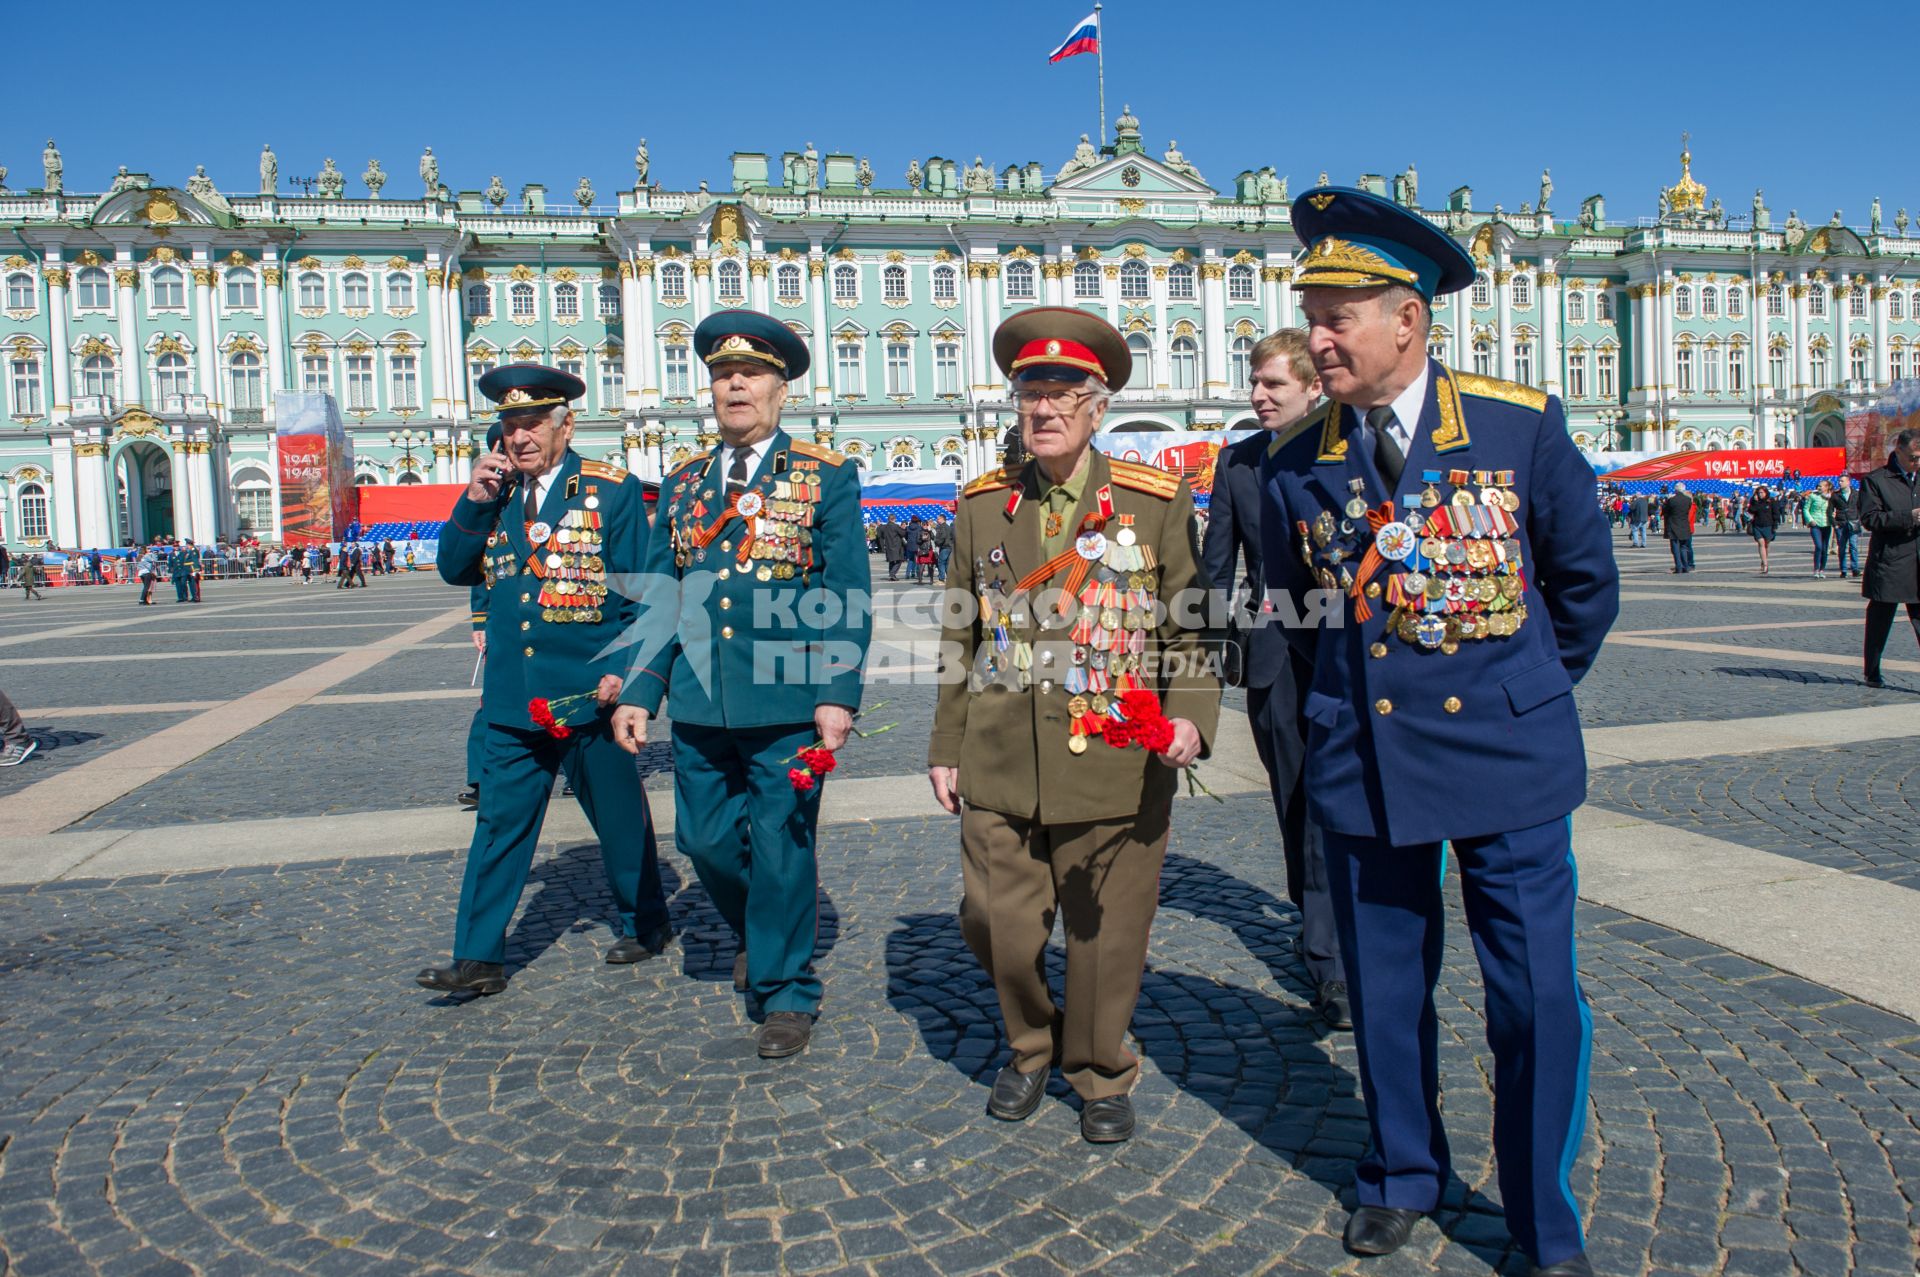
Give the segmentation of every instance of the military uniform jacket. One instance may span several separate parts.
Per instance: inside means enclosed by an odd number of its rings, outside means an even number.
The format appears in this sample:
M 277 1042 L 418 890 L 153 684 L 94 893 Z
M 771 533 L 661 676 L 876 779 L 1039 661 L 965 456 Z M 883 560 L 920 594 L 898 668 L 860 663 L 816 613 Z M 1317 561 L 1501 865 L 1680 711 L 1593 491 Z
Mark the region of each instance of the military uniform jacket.
M 647 564 L 649 587 L 662 595 L 648 598 L 623 701 L 657 715 L 664 700 L 672 721 L 709 726 L 752 727 L 808 723 L 822 704 L 858 710 L 871 627 L 868 562 L 857 473 L 842 455 L 776 431 L 737 504 L 727 499 L 720 446 L 668 475 L 657 502 L 656 531 Z
M 1075 753 L 1076 720 L 1105 711 L 1115 689 L 1093 677 L 1095 659 L 1112 662 L 1098 628 L 1159 657 L 1145 666 L 1166 717 L 1190 720 L 1208 749 L 1219 717 L 1219 682 L 1214 667 L 1203 662 L 1202 605 L 1191 595 L 1186 626 L 1178 608 L 1163 606 L 1201 585 L 1196 558 L 1193 500 L 1185 481 L 1152 467 L 1113 461 L 1092 452 L 1080 504 L 1065 520 L 1069 534 L 1100 518 L 1103 499 L 1112 505 L 1100 532 L 1110 551 L 1129 529 L 1142 567 L 1113 570 L 1098 558 L 1074 592 L 1111 591 L 1065 613 L 1045 607 L 1046 585 L 1021 594 L 1014 587 L 1044 563 L 1041 498 L 1049 486 L 1035 461 L 985 476 L 965 488 L 958 501 L 945 614 L 966 620 L 943 628 L 941 686 L 928 756 L 929 766 L 958 767 L 959 794 L 969 805 L 1050 824 L 1093 822 L 1127 817 L 1171 795 L 1178 775 L 1138 744 L 1116 749 L 1095 736 Z M 1126 592 L 1136 587 L 1161 605 L 1159 623 Z M 1063 571 L 1049 583 L 1057 593 L 1073 578 Z M 1132 625 L 1136 611 L 1148 621 L 1145 629 Z
M 1559 400 L 1515 383 L 1453 372 L 1430 360 L 1427 395 L 1398 487 L 1387 491 L 1352 408 L 1329 403 L 1271 445 L 1264 473 L 1263 556 L 1269 588 L 1291 596 L 1275 602 L 1303 610 L 1311 589 L 1339 590 L 1327 620 L 1287 632 L 1315 669 L 1303 713 L 1309 724 L 1306 768 L 1310 815 L 1326 829 L 1405 845 L 1509 831 L 1563 817 L 1585 800 L 1585 758 L 1572 688 L 1589 667 L 1618 612 L 1618 574 L 1592 471 L 1569 438 Z
M 197 549 L 180 550 L 176 549 L 173 554 L 170 565 L 169 581 L 189 580 L 201 572 L 201 556 Z
M 505 499 L 476 504 L 463 494 L 441 530 L 437 568 L 449 584 L 492 587 L 484 609 L 476 597 L 473 612 L 484 612 L 487 643 L 481 711 L 487 722 L 528 731 L 538 730 L 528 711 L 531 699 L 556 699 L 593 691 L 604 674 L 624 675 L 628 656 L 618 643 L 638 614 L 638 602 L 613 587 L 643 564 L 649 539 L 642 485 L 621 468 L 581 458 L 570 449 L 543 494 L 538 512 L 525 509 L 525 486 L 517 485 Z

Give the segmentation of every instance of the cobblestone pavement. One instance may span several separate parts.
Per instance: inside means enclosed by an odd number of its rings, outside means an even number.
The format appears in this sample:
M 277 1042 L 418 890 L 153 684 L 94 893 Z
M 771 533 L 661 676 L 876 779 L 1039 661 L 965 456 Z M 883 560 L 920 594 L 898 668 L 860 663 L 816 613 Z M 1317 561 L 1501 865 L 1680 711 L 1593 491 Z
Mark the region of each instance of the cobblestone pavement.
M 70 1272 L 1330 1272 L 1348 1267 L 1338 1242 L 1353 1159 L 1365 1138 L 1349 1038 L 1315 1029 L 1289 951 L 1295 916 L 1282 899 L 1263 796 L 1183 807 L 1135 1031 L 1145 1061 L 1139 1137 L 1115 1150 L 1084 1146 L 1063 1085 L 1028 1124 L 994 1124 L 981 1111 L 1002 1052 L 993 997 L 957 936 L 954 824 L 914 820 L 835 828 L 823 839 L 822 962 L 829 1002 L 812 1050 L 776 1066 L 752 1056 L 748 1011 L 725 984 L 733 943 L 672 855 L 681 943 L 666 960 L 620 971 L 600 963 L 608 908 L 594 855 L 575 847 L 541 863 L 510 947 L 516 978 L 505 996 L 452 1006 L 410 986 L 411 969 L 442 954 L 458 889 L 459 861 L 443 855 L 0 893 L 8 999 L 0 1042 L 0 1247 L 12 1272 Z M 1596 1019 L 1591 1135 L 1574 1175 L 1602 1272 L 1912 1273 L 1916 1212 L 1905 1187 L 1920 1176 L 1920 1028 L 1655 926 L 1585 907 L 1582 966 Z M 1460 1183 L 1402 1254 L 1365 1265 L 1369 1274 L 1516 1272 L 1492 1185 L 1478 984 L 1456 908 L 1440 1003 L 1443 1082 Z

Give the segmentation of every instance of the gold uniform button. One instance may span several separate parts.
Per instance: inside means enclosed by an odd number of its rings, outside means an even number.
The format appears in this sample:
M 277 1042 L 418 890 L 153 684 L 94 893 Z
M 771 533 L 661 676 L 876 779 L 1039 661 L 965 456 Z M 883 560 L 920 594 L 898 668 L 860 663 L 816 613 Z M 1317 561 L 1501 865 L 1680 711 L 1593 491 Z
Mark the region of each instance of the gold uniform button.
M 735 634 L 731 626 L 724 626 L 721 631 L 721 637 L 730 639 Z
M 524 649 L 524 655 L 530 658 L 534 656 L 534 647 L 529 646 Z
M 717 573 L 718 579 L 723 581 L 728 579 L 730 575 L 730 569 L 722 568 Z
M 732 605 L 732 601 L 730 597 L 722 597 L 719 601 L 718 607 L 722 610 L 730 610 Z
M 531 601 L 531 597 L 530 593 L 523 593 L 520 597 L 521 603 L 526 603 Z
M 1382 588 L 1378 582 L 1370 582 L 1364 590 L 1368 598 L 1377 598 L 1381 596 L 1382 592 Z
M 1392 701 L 1382 698 L 1375 702 L 1374 707 L 1379 714 L 1383 715 L 1387 715 L 1391 713 L 1393 709 Z
M 523 632 L 530 630 L 530 621 L 523 620 L 520 624 L 520 627 Z
M 1372 657 L 1376 659 L 1383 658 L 1388 654 L 1388 650 L 1387 645 L 1382 642 L 1376 642 L 1371 645 L 1369 650 Z
M 724 540 L 721 544 L 721 551 L 726 552 L 731 550 L 731 544 L 730 540 Z
M 1448 697 L 1443 703 L 1443 708 L 1447 713 L 1452 714 L 1458 713 L 1462 707 L 1462 703 L 1458 697 Z

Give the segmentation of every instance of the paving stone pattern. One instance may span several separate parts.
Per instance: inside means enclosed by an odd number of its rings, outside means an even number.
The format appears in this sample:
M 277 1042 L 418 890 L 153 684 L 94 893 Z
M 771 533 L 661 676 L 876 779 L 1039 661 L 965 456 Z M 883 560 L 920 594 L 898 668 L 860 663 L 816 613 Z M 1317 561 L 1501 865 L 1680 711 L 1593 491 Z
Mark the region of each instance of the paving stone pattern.
M 23 763 L 0 771 L 0 804 L 10 794 L 38 781 L 45 780 L 186 718 L 182 712 L 105 716 L 94 719 L 67 717 L 56 719 L 37 719 L 28 723 L 28 732 L 39 748 Z
M 680 941 L 666 959 L 623 970 L 601 963 L 609 907 L 590 848 L 541 861 L 509 947 L 515 978 L 506 995 L 455 1006 L 411 986 L 411 970 L 444 954 L 459 883 L 458 858 L 431 856 L 0 892 L 0 1147 L 0 1256 L 9 1272 L 636 1273 L 685 1272 L 1326 1273 L 1351 1269 L 1337 1239 L 1365 1129 L 1349 1038 L 1315 1028 L 1289 948 L 1297 922 L 1284 897 L 1264 796 L 1182 805 L 1139 1013 L 1141 1135 L 1123 1147 L 1085 1146 L 1062 1083 L 1027 1124 L 985 1118 L 986 1086 L 1004 1055 L 993 996 L 956 933 L 957 826 L 943 819 L 833 827 L 824 835 L 821 958 L 829 1000 L 811 1051 L 774 1065 L 752 1055 L 750 1011 L 726 983 L 734 946 L 679 858 L 667 856 Z M 1574 1174 L 1601 1272 L 1911 1274 L 1920 1150 L 1917 1026 L 1660 928 L 1584 907 L 1582 962 L 1596 1021 L 1592 1130 Z M 1441 991 L 1442 1071 L 1459 1181 L 1402 1254 L 1365 1264 L 1368 1275 L 1521 1273 L 1494 1203 L 1478 982 L 1456 907 Z

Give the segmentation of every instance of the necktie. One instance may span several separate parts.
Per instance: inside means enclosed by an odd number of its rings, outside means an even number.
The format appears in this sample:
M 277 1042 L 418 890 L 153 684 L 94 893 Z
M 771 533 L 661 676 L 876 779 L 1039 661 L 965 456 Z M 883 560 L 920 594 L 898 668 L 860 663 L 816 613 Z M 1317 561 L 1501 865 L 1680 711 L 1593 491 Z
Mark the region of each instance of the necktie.
M 727 474 L 726 487 L 729 498 L 735 497 L 744 492 L 749 479 L 748 464 L 749 453 L 745 449 L 735 448 Z
M 540 481 L 538 477 L 528 479 L 524 503 L 525 512 L 530 520 L 537 520 L 539 516 L 539 495 Z
M 1379 406 L 1368 411 L 1365 420 L 1373 435 L 1373 447 L 1377 467 L 1390 488 L 1397 486 L 1405 464 L 1404 454 L 1392 434 L 1391 427 L 1396 417 L 1391 406 Z

